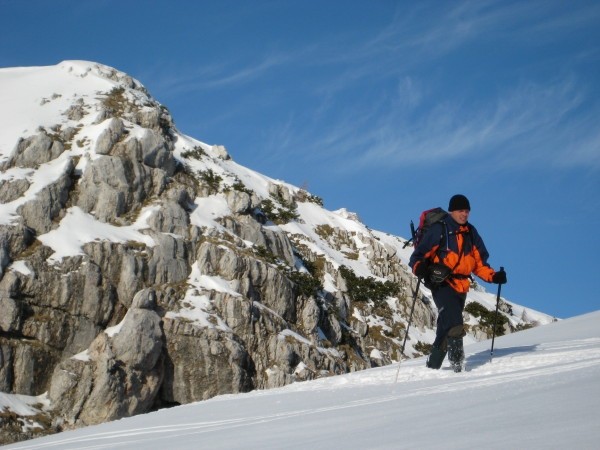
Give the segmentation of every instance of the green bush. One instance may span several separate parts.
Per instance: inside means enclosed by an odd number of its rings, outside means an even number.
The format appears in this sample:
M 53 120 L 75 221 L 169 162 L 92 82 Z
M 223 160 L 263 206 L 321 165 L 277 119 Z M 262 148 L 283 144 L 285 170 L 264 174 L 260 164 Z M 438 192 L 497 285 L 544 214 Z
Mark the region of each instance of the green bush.
M 102 101 L 103 104 L 106 109 L 112 112 L 114 116 L 119 116 L 123 115 L 127 103 L 127 99 L 125 95 L 125 89 L 122 87 L 114 87 L 107 95 Z
M 248 194 L 248 195 L 252 195 L 253 193 L 253 191 L 245 186 L 241 181 L 237 180 L 236 180 L 232 187 L 235 191 L 244 192 Z
M 311 194 L 304 189 L 300 189 L 297 193 L 296 195 L 296 199 L 300 202 L 309 202 L 314 203 L 322 207 L 324 206 L 323 200 L 321 197 Z
M 269 220 L 277 224 L 284 224 L 297 219 L 299 217 L 295 209 L 291 207 L 285 206 L 281 207 L 277 207 L 274 202 L 270 199 L 266 199 L 261 202 L 259 206 L 260 208 L 268 219 Z
M 305 258 L 300 257 L 304 266 L 312 276 L 318 276 L 319 269 L 316 263 L 308 260 L 303 259 Z
M 494 334 L 494 323 L 496 324 L 495 331 L 495 335 L 498 336 L 504 335 L 504 326 L 508 323 L 508 319 L 502 314 L 498 313 L 496 318 L 495 311 L 490 311 L 478 302 L 471 302 L 465 306 L 465 311 L 474 316 L 479 318 L 479 323 L 482 328 L 485 329 L 488 335 Z
M 432 344 L 429 344 L 418 341 L 414 346 L 415 350 L 425 355 L 431 354 Z
M 519 324 L 516 326 L 515 331 L 522 331 L 533 328 L 534 326 L 533 324 L 529 323 L 525 323 L 523 324 Z
M 207 169 L 206 171 L 202 171 L 198 172 L 198 175 L 203 182 L 208 186 L 211 193 L 218 193 L 219 189 L 222 178 L 220 175 L 214 173 L 212 169 Z
M 265 247 L 261 245 L 258 245 L 254 247 L 254 249 L 255 253 L 258 257 L 271 264 L 276 264 L 277 262 L 277 257 L 270 251 Z
M 480 317 L 485 316 L 491 312 L 481 304 L 477 302 L 470 302 L 472 303 L 468 303 L 465 307 L 465 311 L 474 316 L 475 317 Z
M 322 198 L 318 196 L 310 194 L 308 197 L 308 201 L 316 204 L 322 207 L 324 206 L 324 202 Z
M 289 279 L 295 284 L 298 290 L 298 294 L 302 295 L 307 297 L 312 296 L 317 294 L 317 292 L 323 289 L 322 285 L 319 279 L 308 273 L 294 271 L 288 274 Z
M 276 212 L 276 209 L 274 203 L 269 199 L 265 199 L 267 200 L 262 200 L 259 206 L 259 207 L 268 219 L 271 220 L 271 217 L 275 216 Z
M 190 159 L 190 158 L 199 160 L 203 158 L 202 157 L 206 155 L 206 154 L 203 149 L 199 146 L 195 146 L 193 149 L 184 151 L 181 155 L 183 158 Z
M 372 277 L 361 277 L 356 275 L 352 270 L 345 266 L 341 266 L 339 270 L 341 275 L 345 279 L 348 291 L 348 294 L 353 301 L 362 302 L 372 301 L 377 305 L 383 303 L 386 298 L 392 296 L 396 296 L 400 290 L 400 284 L 389 281 L 382 282 L 376 280 Z
M 320 238 L 326 241 L 327 241 L 329 237 L 334 236 L 335 232 L 334 228 L 327 224 L 320 224 L 315 227 L 315 231 Z

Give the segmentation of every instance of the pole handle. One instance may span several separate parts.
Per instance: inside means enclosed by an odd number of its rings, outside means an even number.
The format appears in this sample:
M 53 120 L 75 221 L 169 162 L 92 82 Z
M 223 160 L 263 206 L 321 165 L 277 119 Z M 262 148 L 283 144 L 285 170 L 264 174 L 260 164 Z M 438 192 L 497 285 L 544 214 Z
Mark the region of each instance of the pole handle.
M 499 306 L 500 297 L 501 291 L 501 284 L 498 284 L 498 288 L 496 301 L 496 305 L 494 317 L 493 330 L 493 334 L 490 353 L 490 362 L 492 361 L 493 355 L 494 346 L 495 334 L 496 324 Z M 504 271 L 504 266 L 500 266 L 500 271 Z

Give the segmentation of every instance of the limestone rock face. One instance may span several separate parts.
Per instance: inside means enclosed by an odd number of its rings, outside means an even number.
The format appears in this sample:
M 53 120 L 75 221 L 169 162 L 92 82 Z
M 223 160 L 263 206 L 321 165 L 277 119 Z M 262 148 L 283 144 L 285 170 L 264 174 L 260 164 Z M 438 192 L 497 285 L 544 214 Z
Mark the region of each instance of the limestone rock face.
M 163 377 L 161 319 L 152 308 L 154 304 L 153 292 L 139 291 L 131 307 L 116 330 L 101 333 L 94 339 L 85 355 L 72 357 L 58 364 L 54 371 L 50 384 L 49 398 L 62 418 L 69 424 L 91 425 L 134 415 L 146 411 L 152 406 L 160 388 Z
M 372 232 L 353 213 L 326 211 L 319 198 L 288 184 L 270 179 L 235 164 L 224 146 L 208 146 L 179 133 L 165 107 L 157 103 L 137 81 L 114 69 L 94 63 L 65 62 L 57 66 L 69 85 L 75 82 L 85 91 L 66 102 L 58 86 L 51 86 L 41 108 L 63 101 L 56 125 L 19 138 L 0 166 L 0 392 L 36 396 L 47 392 L 50 403 L 48 414 L 55 430 L 93 424 L 224 394 L 268 388 L 397 362 L 412 298 L 413 278 L 396 255 L 403 241 Z M 417 301 L 405 356 L 419 356 L 419 337 L 435 326 L 435 312 L 428 301 Z
M 166 375 L 163 385 L 160 400 L 167 404 L 183 404 L 212 397 L 221 394 L 243 392 L 252 388 L 252 370 L 249 355 L 243 344 L 234 335 L 210 328 L 206 329 L 199 329 L 181 321 L 164 319 L 164 329 L 167 346 L 165 350 L 165 361 Z M 191 355 L 193 355 L 193 364 L 189 364 Z

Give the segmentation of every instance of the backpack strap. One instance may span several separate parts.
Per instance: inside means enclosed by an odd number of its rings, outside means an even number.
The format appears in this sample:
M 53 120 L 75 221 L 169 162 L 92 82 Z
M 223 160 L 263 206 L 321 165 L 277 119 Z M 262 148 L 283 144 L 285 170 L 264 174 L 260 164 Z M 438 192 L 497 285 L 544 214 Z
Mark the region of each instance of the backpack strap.
M 474 243 L 472 227 L 471 228 L 467 222 L 466 226 L 469 228 L 466 230 L 461 230 L 450 232 L 449 231 L 448 235 L 460 235 L 458 234 L 466 235 L 466 237 L 463 243 L 462 249 L 465 254 L 469 254 L 473 247 L 473 241 Z M 469 251 L 464 251 L 465 249 L 466 247 Z M 467 248 L 465 245 L 468 244 Z M 468 242 L 467 240 L 468 237 Z
M 448 244 L 450 232 L 449 234 L 447 225 L 444 220 L 440 220 L 437 222 L 441 224 L 443 229 L 441 235 L 440 234 L 440 239 L 436 253 L 440 260 L 442 260 L 441 253 L 442 255 L 442 248 L 445 247 L 444 251 L 449 251 L 449 250 Z
M 438 251 L 436 253 L 441 261 L 442 259 L 441 254 L 442 242 L 446 247 L 446 251 L 449 251 L 448 242 L 449 236 L 454 235 L 462 234 L 467 235 L 470 242 L 470 246 L 469 251 L 471 251 L 473 244 L 472 232 L 472 228 L 468 226 L 468 230 L 461 230 L 454 232 L 449 232 L 447 225 L 443 220 L 440 220 L 444 229 L 444 231 L 440 237 L 440 243 L 438 247 Z M 462 258 L 466 252 L 465 251 L 466 237 L 459 251 L 458 259 L 455 265 L 451 269 L 450 277 L 454 278 L 467 279 L 473 279 L 470 275 L 455 274 L 453 273 L 460 263 Z

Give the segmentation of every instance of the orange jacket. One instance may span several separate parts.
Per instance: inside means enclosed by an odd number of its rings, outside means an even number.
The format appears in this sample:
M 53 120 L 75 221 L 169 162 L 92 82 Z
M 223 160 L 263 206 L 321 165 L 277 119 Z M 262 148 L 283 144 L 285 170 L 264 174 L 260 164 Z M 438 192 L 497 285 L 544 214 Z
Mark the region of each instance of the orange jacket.
M 436 223 L 431 226 L 411 256 L 409 264 L 414 271 L 422 260 L 427 259 L 434 263 L 442 263 L 452 269 L 452 274 L 447 281 L 457 292 L 464 293 L 468 292 L 470 285 L 469 277 L 473 273 L 486 282 L 491 282 L 495 271 L 488 265 L 487 261 L 489 254 L 482 239 L 474 226 L 468 223 L 461 226 L 448 215 L 443 220 L 445 226 L 441 223 Z

